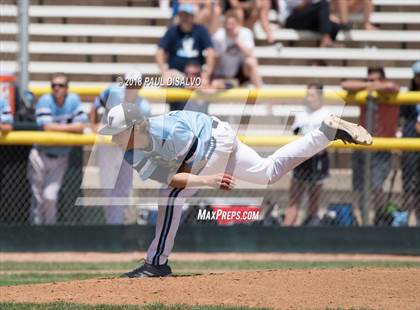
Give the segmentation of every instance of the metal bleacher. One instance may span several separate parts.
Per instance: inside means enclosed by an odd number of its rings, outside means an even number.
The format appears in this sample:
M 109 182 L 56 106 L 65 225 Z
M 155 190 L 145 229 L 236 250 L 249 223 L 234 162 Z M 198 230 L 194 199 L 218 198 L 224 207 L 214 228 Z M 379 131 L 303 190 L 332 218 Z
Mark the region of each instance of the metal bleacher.
M 147 74 L 159 74 L 155 61 L 156 44 L 165 31 L 171 14 L 170 10 L 151 6 L 154 1 L 82 1 L 83 5 L 76 5 L 75 1 L 33 1 L 30 10 L 31 23 L 29 30 L 31 38 L 29 49 L 31 56 L 30 71 L 32 81 L 48 81 L 48 74 L 58 71 L 70 73 L 72 81 L 97 82 L 107 83 L 134 65 L 138 65 Z M 318 36 L 312 32 L 282 29 L 276 24 L 272 22 L 276 44 L 268 46 L 264 39 L 264 34 L 258 24 L 254 30 L 257 41 L 255 53 L 260 63 L 260 71 L 267 85 L 307 84 L 308 79 L 317 79 L 328 85 L 338 85 L 342 78 L 363 78 L 366 74 L 366 65 L 385 65 L 389 77 L 398 81 L 404 85 L 411 77 L 410 64 L 420 58 L 420 6 L 417 0 L 390 1 L 382 0 L 375 0 L 375 11 L 370 19 L 379 25 L 382 30 L 375 31 L 355 30 L 340 33 L 337 39 L 344 44 L 346 48 L 326 49 L 316 48 Z M 0 32 L 1 71 L 17 72 L 16 58 L 18 47 L 16 40 L 18 29 L 16 22 L 17 8 L 15 1 L 4 0 L 0 6 L 1 17 Z M 321 60 L 323 65 L 313 65 Z

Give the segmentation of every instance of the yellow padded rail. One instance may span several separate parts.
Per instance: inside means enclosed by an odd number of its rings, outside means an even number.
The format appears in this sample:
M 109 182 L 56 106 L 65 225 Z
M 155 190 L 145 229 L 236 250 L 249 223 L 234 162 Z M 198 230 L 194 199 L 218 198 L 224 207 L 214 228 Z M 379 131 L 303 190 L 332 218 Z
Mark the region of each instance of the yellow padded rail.
M 265 101 L 263 102 L 290 99 L 303 99 L 306 94 L 305 88 L 288 90 L 286 89 L 251 89 L 239 88 L 216 92 L 212 94 L 192 91 L 187 89 L 178 88 L 164 89 L 159 89 L 145 88 L 140 91 L 140 95 L 151 101 L 176 101 L 201 98 L 213 102 L 240 102 Z M 401 104 L 416 104 L 420 102 L 420 92 L 402 92 L 395 94 L 380 96 L 374 92 L 373 95 L 380 103 Z M 325 90 L 325 98 L 329 101 L 345 101 L 349 104 L 365 104 L 368 93 L 364 90 L 355 94 L 349 94 L 345 91 L 337 91 Z M 96 96 L 105 88 L 98 86 L 70 86 L 69 91 L 79 94 L 81 96 Z M 30 90 L 37 96 L 50 92 L 50 87 L 31 87 Z
M 94 134 L 77 134 L 53 132 L 31 131 L 14 131 L 7 133 L 0 134 L 0 145 L 31 145 L 33 144 L 61 146 L 80 145 L 106 144 L 111 143 L 110 137 L 105 137 Z M 368 147 L 364 146 L 345 144 L 340 141 L 333 142 L 330 147 L 336 149 L 359 149 L 375 151 L 384 150 L 420 151 L 420 138 L 379 138 L 374 138 L 374 144 Z M 299 138 L 294 136 L 267 137 L 265 136 L 239 136 L 239 139 L 248 145 L 255 147 L 279 147 Z

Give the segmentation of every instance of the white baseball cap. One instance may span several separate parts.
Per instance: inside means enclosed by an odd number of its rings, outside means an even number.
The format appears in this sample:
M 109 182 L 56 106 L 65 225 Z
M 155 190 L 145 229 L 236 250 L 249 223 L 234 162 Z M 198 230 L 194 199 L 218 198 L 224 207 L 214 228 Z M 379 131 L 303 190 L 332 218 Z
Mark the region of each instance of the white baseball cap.
M 194 14 L 195 16 L 195 7 L 191 4 L 180 4 L 178 8 L 178 13 L 182 13 L 180 12 L 186 13 L 193 16 Z
M 129 103 L 122 103 L 117 105 L 110 109 L 107 116 L 107 124 L 103 128 L 99 130 L 99 134 L 104 135 L 116 135 L 132 127 L 135 123 L 139 123 L 145 119 L 144 115 L 139 110 L 136 105 Z

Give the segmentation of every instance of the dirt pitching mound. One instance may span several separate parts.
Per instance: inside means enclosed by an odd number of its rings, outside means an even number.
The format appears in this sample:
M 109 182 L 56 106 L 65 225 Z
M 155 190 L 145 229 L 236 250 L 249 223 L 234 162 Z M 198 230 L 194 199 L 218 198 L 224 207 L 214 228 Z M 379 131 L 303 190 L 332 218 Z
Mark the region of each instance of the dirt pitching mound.
M 348 269 L 277 270 L 227 273 L 172 277 L 160 279 L 102 279 L 4 287 L 1 288 L 0 301 L 49 303 L 59 301 L 88 304 L 145 304 L 154 303 L 200 305 L 223 305 L 263 307 L 281 309 L 320 309 L 341 307 L 346 308 L 391 309 L 420 309 L 420 269 L 410 268 L 392 269 L 366 268 Z

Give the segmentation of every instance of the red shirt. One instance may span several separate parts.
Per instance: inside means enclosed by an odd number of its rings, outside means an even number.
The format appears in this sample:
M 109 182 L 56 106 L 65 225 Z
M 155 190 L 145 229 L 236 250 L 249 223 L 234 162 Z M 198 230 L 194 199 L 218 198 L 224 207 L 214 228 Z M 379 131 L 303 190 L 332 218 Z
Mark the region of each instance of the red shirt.
M 399 113 L 399 109 L 400 109 L 398 105 L 384 104 L 376 104 L 374 112 L 374 127 L 373 136 L 382 137 L 395 137 L 398 123 Z M 366 111 L 367 105 L 362 105 L 360 115 L 359 122 L 362 126 L 366 127 Z

